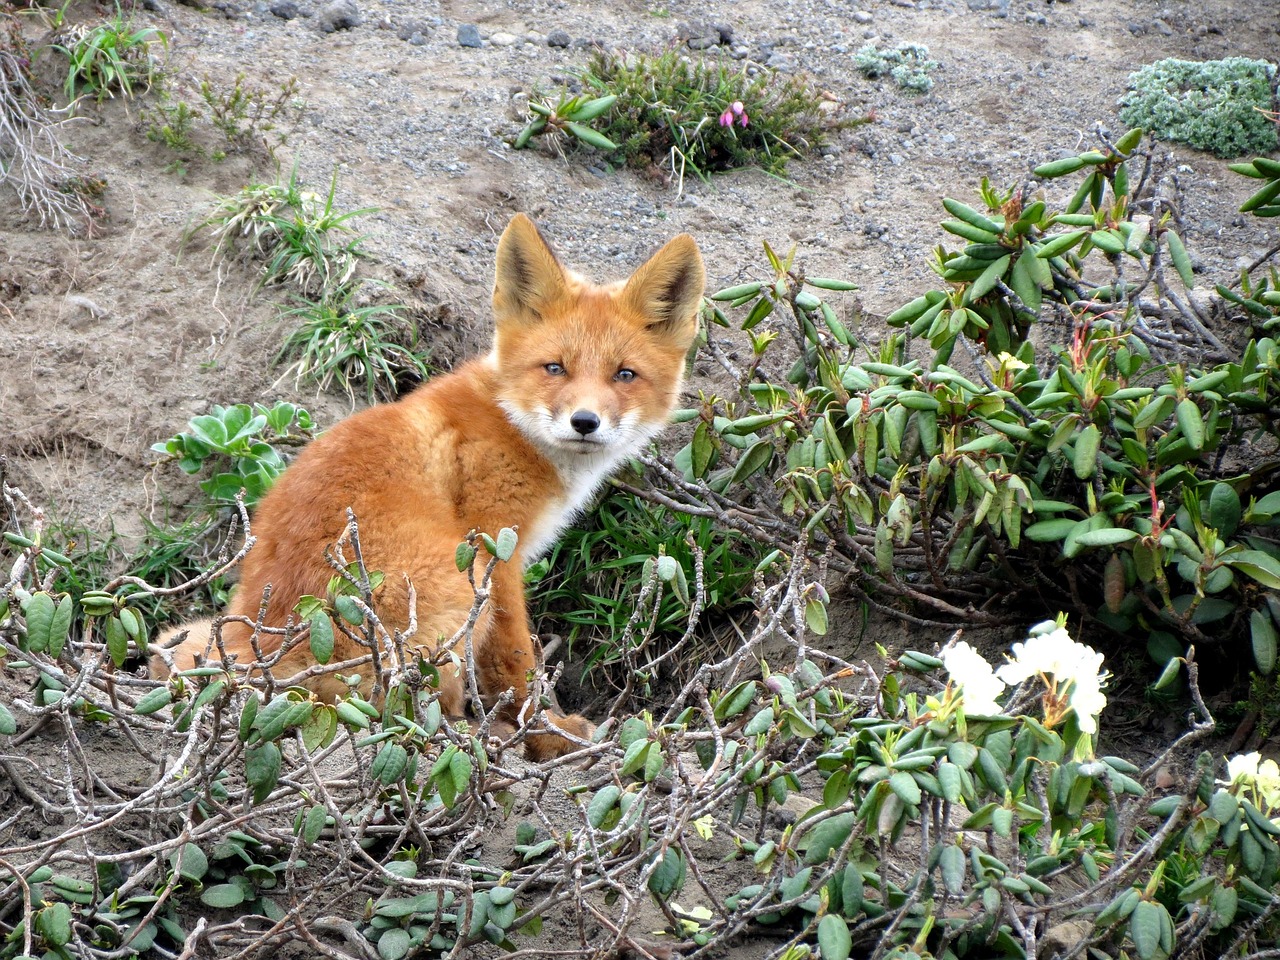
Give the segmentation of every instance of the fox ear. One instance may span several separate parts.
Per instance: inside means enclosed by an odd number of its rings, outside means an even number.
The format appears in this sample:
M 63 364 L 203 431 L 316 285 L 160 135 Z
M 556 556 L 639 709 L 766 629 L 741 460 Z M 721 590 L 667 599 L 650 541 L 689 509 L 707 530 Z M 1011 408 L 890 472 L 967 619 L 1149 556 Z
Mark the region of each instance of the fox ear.
M 564 296 L 567 288 L 565 271 L 531 220 L 525 214 L 517 213 L 512 219 L 499 241 L 496 258 L 496 273 L 493 297 L 495 316 L 498 322 L 532 314 L 536 318 L 551 303 Z
M 704 264 L 696 242 L 687 234 L 680 234 L 671 240 L 638 269 L 627 282 L 622 294 L 623 301 L 650 320 L 650 328 L 668 335 L 686 348 L 691 344 L 696 332 L 696 316 L 701 304 L 706 280 Z

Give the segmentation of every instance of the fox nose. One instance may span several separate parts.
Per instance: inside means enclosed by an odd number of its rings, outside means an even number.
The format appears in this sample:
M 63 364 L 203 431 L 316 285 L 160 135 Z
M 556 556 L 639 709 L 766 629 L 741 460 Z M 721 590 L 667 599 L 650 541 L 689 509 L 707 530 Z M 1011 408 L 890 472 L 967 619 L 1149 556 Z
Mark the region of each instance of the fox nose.
M 588 410 L 579 410 L 570 415 L 570 424 L 575 431 L 584 437 L 595 432 L 600 427 L 600 420 L 597 414 Z

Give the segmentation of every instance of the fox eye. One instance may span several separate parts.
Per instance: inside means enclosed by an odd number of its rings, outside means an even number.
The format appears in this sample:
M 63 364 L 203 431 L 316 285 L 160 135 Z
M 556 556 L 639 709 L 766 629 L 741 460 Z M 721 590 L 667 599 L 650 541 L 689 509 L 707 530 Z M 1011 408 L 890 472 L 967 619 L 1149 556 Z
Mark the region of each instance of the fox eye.
M 614 379 L 621 382 L 630 382 L 634 380 L 637 374 L 632 370 L 628 368 L 622 368 L 615 374 Z
M 558 363 L 552 362 L 544 364 L 544 369 L 550 376 L 563 376 L 566 372 L 564 367 Z

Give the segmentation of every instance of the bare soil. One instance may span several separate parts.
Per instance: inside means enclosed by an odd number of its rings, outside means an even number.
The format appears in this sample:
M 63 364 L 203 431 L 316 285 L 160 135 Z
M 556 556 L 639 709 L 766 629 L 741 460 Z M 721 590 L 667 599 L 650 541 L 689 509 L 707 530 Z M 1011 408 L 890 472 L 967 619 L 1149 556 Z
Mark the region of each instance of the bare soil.
M 439 367 L 485 347 L 493 254 L 499 233 L 516 210 L 533 216 L 565 262 L 601 280 L 625 275 L 675 232 L 689 231 L 703 249 L 713 290 L 761 273 L 763 241 L 783 250 L 794 244 L 808 273 L 851 279 L 862 287 L 844 306 L 869 341 L 884 335 L 879 318 L 926 288 L 943 194 L 973 202 L 982 176 L 1001 187 L 1025 182 L 1033 165 L 1092 146 L 1095 128 L 1118 133 L 1117 105 L 1130 71 L 1159 58 L 1271 57 L 1280 38 L 1280 6 L 1254 0 L 1074 0 L 1066 3 L 986 0 L 742 0 L 738 3 L 530 0 L 486 4 L 446 0 L 359 0 L 361 25 L 324 34 L 313 0 L 300 0 L 304 16 L 282 20 L 264 4 L 232 0 L 208 11 L 161 0 L 134 14 L 168 36 L 168 72 L 189 90 L 203 78 L 228 88 L 238 74 L 270 91 L 297 77 L 301 116 L 276 160 L 314 190 L 324 192 L 336 170 L 339 207 L 377 209 L 355 220 L 368 256 L 361 272 L 391 284 L 386 297 L 406 305 Z M 63 134 L 89 175 L 105 181 L 101 216 L 78 237 L 33 228 L 0 184 L 0 450 L 8 480 L 61 520 L 128 537 L 142 535 L 142 516 L 160 523 L 201 499 L 196 485 L 171 466 L 158 471 L 149 448 L 216 404 L 294 400 L 328 424 L 351 409 L 346 396 L 298 390 L 273 362 L 289 325 L 277 317 L 286 295 L 258 287 L 258 265 L 215 261 L 205 238 L 183 239 L 219 196 L 278 174 L 264 154 L 185 158 L 146 138 L 148 96 L 85 103 Z M 751 169 L 702 181 L 605 170 L 587 153 L 511 149 L 530 91 L 554 89 L 587 60 L 587 45 L 655 53 L 676 42 L 680 23 L 726 24 L 748 60 L 808 73 L 852 117 L 875 111 L 875 123 L 839 133 L 824 154 L 791 163 L 785 181 Z M 1174 145 L 1159 146 L 1159 163 L 1186 191 L 1182 233 L 1206 282 L 1224 282 L 1274 241 L 1274 231 L 1236 213 L 1250 186 L 1213 157 Z M 854 67 L 853 53 L 866 42 L 889 47 L 900 41 L 924 43 L 938 64 L 930 94 L 908 95 L 887 78 L 870 82 Z M 457 28 L 471 23 L 487 38 L 479 49 L 459 45 Z M 75 1 L 67 20 L 88 21 L 106 8 Z M 554 29 L 582 42 L 561 49 L 545 42 Z M 127 764 L 130 751 L 102 743 L 103 754 Z M 899 640 L 903 628 L 892 624 L 881 637 L 849 638 Z M 39 68 L 53 78 L 57 65 L 47 53 Z

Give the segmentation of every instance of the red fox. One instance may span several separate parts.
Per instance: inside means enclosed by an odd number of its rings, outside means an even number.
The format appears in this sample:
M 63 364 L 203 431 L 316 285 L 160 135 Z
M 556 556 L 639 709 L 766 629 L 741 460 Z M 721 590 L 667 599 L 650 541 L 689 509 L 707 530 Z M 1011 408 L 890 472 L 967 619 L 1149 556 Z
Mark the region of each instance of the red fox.
M 417 632 L 412 641 L 431 655 L 464 624 L 473 604 L 474 591 L 455 565 L 455 550 L 471 529 L 494 534 L 503 527 L 518 528 L 517 554 L 495 570 L 490 594 L 472 633 L 477 682 L 482 698 L 492 704 L 507 689 L 515 694 L 506 719 L 515 719 L 528 696 L 527 675 L 535 663 L 523 587 L 522 566 L 544 552 L 622 460 L 634 454 L 663 427 L 675 403 L 687 354 L 694 340 L 706 276 L 699 248 L 687 233 L 673 238 L 626 281 L 597 287 L 562 266 L 529 217 L 517 213 L 498 242 L 493 298 L 495 336 L 492 350 L 394 403 L 368 408 L 338 423 L 306 448 L 256 508 L 253 530 L 258 542 L 246 557 L 227 615 L 257 619 L 265 587 L 272 586 L 264 624 L 280 628 L 303 595 L 323 596 L 333 572 L 323 554 L 346 527 L 348 506 L 355 511 L 365 566 L 386 576 L 374 596 L 374 610 L 388 630 L 409 626 L 409 578 L 416 591 Z M 211 653 L 210 620 L 164 632 L 153 648 L 152 675 L 162 677 Z M 447 663 L 441 670 L 441 707 L 448 716 L 463 714 L 466 679 Z M 248 624 L 230 621 L 221 628 L 225 649 L 243 665 L 255 662 Z M 563 754 L 574 746 L 562 737 L 543 733 L 527 740 L 527 753 L 536 759 Z M 314 664 L 307 642 L 292 648 L 272 672 L 284 679 Z M 347 685 L 330 672 L 307 679 L 306 686 L 329 701 L 347 693 Z M 594 727 L 579 714 L 548 718 L 561 732 L 587 737 Z M 368 653 L 338 632 L 333 662 Z M 266 654 L 278 649 L 281 637 L 263 634 L 258 642 Z M 157 652 L 182 629 L 188 639 L 169 651 Z M 375 665 L 363 668 L 363 692 L 372 688 Z

